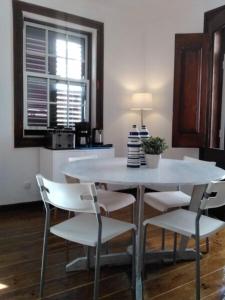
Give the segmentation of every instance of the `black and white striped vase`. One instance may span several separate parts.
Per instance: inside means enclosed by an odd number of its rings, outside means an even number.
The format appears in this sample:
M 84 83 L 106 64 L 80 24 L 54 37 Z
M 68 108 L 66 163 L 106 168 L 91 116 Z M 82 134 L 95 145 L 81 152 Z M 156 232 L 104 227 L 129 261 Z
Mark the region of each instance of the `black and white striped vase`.
M 139 131 L 136 125 L 134 125 L 133 124 L 132 129 L 129 133 L 128 138 L 128 142 L 127 144 L 128 150 L 127 167 L 134 168 L 139 168 L 140 166 L 140 154 L 141 142 L 140 138 Z
M 148 138 L 150 137 L 149 132 L 146 126 L 144 125 L 142 125 L 141 128 L 140 132 L 140 136 L 141 140 L 146 139 L 144 138 Z M 140 152 L 140 161 L 141 165 L 146 165 L 145 154 L 143 149 L 141 145 Z

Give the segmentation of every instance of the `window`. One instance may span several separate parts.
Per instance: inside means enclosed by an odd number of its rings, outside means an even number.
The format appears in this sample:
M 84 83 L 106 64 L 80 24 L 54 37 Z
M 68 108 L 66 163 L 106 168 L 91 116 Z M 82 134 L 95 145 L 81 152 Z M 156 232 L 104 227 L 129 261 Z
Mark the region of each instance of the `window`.
M 43 138 L 48 127 L 64 126 L 74 128 L 76 123 L 85 121 L 102 128 L 103 66 L 103 24 L 95 21 L 33 5 L 14 0 L 14 70 L 15 126 L 15 146 L 18 147 L 43 145 Z M 92 108 L 97 107 L 94 113 Z M 97 119 L 92 121 L 93 116 Z
M 88 61 L 87 48 L 88 50 L 88 35 L 57 29 L 31 22 L 25 21 L 24 24 L 24 62 L 23 61 L 24 69 L 24 131 L 41 130 L 57 126 L 74 127 L 76 122 L 89 121 L 89 82 L 87 69 Z

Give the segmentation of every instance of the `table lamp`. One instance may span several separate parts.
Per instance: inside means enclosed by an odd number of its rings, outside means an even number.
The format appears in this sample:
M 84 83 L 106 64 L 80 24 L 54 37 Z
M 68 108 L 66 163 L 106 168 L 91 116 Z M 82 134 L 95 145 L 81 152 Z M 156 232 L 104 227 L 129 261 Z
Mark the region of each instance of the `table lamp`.
M 152 94 L 150 93 L 144 92 L 142 93 L 134 93 L 132 96 L 132 105 L 131 110 L 136 110 L 141 112 L 141 126 L 143 126 L 143 113 L 144 111 L 148 111 L 152 110 Z

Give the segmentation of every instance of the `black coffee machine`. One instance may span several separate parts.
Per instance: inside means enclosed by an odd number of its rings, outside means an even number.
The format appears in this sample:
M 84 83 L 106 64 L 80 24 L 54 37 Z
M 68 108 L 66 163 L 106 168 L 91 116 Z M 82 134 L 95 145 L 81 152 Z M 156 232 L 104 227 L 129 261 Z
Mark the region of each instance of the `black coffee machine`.
M 89 146 L 91 143 L 91 128 L 90 123 L 86 122 L 79 122 L 81 123 L 76 123 L 76 147 Z

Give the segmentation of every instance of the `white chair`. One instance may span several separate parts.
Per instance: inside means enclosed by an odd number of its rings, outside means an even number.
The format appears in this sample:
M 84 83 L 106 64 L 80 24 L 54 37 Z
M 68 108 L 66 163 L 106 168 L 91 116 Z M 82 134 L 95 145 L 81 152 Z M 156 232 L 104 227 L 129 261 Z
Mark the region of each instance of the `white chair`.
M 215 166 L 216 164 L 217 163 L 213 161 L 209 161 L 199 160 L 199 159 L 187 156 L 185 156 L 182 158 L 186 161 L 190 161 L 189 162 L 201 164 L 206 165 L 211 165 Z M 193 185 L 182 185 L 181 187 L 180 185 L 180 190 L 185 193 L 191 196 L 192 195 Z
M 135 201 L 136 201 L 134 196 L 130 194 L 112 191 L 111 191 L 104 189 L 97 189 L 97 193 L 98 197 L 99 205 L 106 213 L 108 215 L 110 213 L 128 206 L 135 203 Z M 94 155 L 91 156 L 77 157 L 73 157 L 69 158 L 69 162 L 70 162 L 87 159 L 93 159 L 98 157 Z M 71 176 L 65 175 L 65 176 L 67 183 L 73 183 L 80 182 L 79 179 Z M 100 187 L 104 184 L 100 183 Z
M 112 191 L 107 190 L 107 184 L 101 183 L 96 183 L 97 187 L 101 187 L 97 189 L 97 193 L 99 206 L 103 209 L 108 217 L 110 216 L 110 213 L 128 206 L 135 203 L 136 200 L 134 196 L 130 194 Z M 88 155 L 90 156 L 74 157 L 69 157 L 68 161 L 71 162 L 83 160 L 97 159 L 99 157 L 96 155 Z M 67 175 L 65 175 L 66 182 L 69 183 L 80 183 L 80 179 Z M 106 253 L 109 253 L 109 245 L 110 244 L 106 243 L 105 248 Z M 69 257 L 69 252 L 68 241 L 67 244 L 67 257 Z M 134 217 L 132 214 L 132 222 L 134 222 Z M 69 212 L 68 217 L 71 217 L 71 212 Z M 89 251 L 88 249 L 84 250 L 88 253 Z M 134 213 L 134 206 L 133 208 L 133 215 Z M 100 188 L 102 187 L 103 185 L 104 189 Z
M 145 193 L 144 198 L 144 200 L 146 204 L 163 213 L 164 213 L 172 209 L 174 209 L 180 207 L 189 206 L 191 198 L 193 187 L 193 186 L 184 186 L 185 192 L 180 190 L 180 186 L 176 187 L 179 189 L 176 191 L 154 192 Z M 192 161 L 193 162 L 207 164 L 211 164 L 215 165 L 215 162 L 211 162 L 203 161 L 190 157 L 186 156 L 184 156 L 184 160 Z M 162 233 L 162 249 L 166 248 L 165 247 L 165 230 L 163 230 Z M 208 239 L 207 241 L 207 253 L 208 251 Z
M 98 300 L 99 290 L 100 262 L 100 257 L 101 245 L 114 238 L 130 230 L 133 232 L 133 247 L 135 247 L 135 232 L 136 228 L 134 224 L 129 223 L 101 216 L 97 195 L 94 183 L 79 183 L 75 184 L 57 183 L 48 180 L 42 177 L 42 175 L 38 175 L 36 176 L 42 198 L 45 207 L 46 213 L 44 235 L 42 261 L 40 287 L 40 296 L 43 297 L 47 253 L 48 237 L 49 232 L 64 239 L 84 245 L 94 247 L 96 247 L 95 266 L 94 295 L 93 299 Z M 75 212 L 79 212 L 76 216 L 58 224 L 50 227 L 50 204 L 58 208 Z M 135 276 L 133 267 L 132 276 L 133 281 Z M 89 265 L 89 257 L 87 257 L 87 268 Z M 135 254 L 133 254 L 133 259 L 134 261 Z
M 202 239 L 210 236 L 219 230 L 225 227 L 225 222 L 203 215 L 202 214 L 204 210 L 212 208 L 216 208 L 225 205 L 225 182 L 219 181 L 221 182 L 212 181 L 207 187 L 206 192 L 202 196 L 199 207 L 198 212 L 189 211 L 189 210 L 180 209 L 145 220 L 143 224 L 146 232 L 147 225 L 152 225 L 157 226 L 164 229 L 169 230 L 187 237 L 195 239 L 196 255 L 196 300 L 200 300 L 200 239 Z M 175 253 L 174 258 L 176 261 L 176 246 L 173 253 Z M 145 250 L 145 243 L 143 248 Z M 195 186 L 194 189 L 199 187 Z

